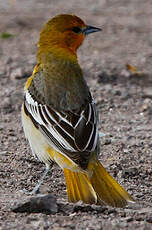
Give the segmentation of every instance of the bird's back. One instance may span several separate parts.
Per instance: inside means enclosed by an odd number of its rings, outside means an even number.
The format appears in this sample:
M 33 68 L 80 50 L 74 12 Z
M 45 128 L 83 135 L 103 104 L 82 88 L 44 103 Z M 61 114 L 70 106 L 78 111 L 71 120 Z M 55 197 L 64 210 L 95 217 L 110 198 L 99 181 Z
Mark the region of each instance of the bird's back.
M 92 99 L 91 98 L 88 87 L 85 81 L 80 67 L 78 63 L 72 62 L 68 60 L 61 60 L 56 58 L 52 58 L 43 65 L 39 65 L 39 71 L 36 72 L 34 77 L 28 89 L 31 95 L 34 95 L 36 101 L 40 101 L 51 107 L 60 111 L 78 111 L 84 106 L 90 103 Z

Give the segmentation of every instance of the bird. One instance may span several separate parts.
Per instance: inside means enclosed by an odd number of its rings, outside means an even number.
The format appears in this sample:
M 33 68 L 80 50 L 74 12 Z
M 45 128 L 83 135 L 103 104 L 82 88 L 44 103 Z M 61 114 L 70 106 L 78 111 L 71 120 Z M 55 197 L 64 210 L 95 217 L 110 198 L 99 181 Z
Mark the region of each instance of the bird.
M 86 204 L 107 205 L 115 207 L 124 207 L 129 203 L 134 201 L 130 194 L 120 185 L 116 181 L 105 169 L 99 160 L 100 150 L 100 146 L 98 126 L 99 122 L 97 109 L 95 103 L 85 79 L 84 80 L 83 72 L 79 64 L 77 54 L 77 49 L 79 48 L 86 36 L 92 33 L 101 31 L 101 29 L 96 27 L 85 24 L 81 18 L 72 14 L 60 14 L 50 19 L 44 26 L 40 34 L 36 58 L 36 64 L 32 74 L 28 79 L 24 88 L 24 99 L 21 111 L 23 130 L 32 150 L 33 155 L 47 166 L 39 182 L 33 190 L 34 194 L 38 191 L 39 187 L 47 173 L 52 167 L 54 163 L 60 166 L 64 173 L 68 198 L 68 201 L 74 203 L 81 201 Z

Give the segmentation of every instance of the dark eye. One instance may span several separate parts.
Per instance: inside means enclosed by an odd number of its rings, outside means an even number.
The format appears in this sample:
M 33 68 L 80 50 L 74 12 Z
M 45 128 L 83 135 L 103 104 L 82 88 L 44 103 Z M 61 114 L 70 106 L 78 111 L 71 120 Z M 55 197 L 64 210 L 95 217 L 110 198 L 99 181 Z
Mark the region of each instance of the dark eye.
M 77 27 L 73 27 L 72 30 L 74 32 L 78 34 L 82 32 L 81 28 Z

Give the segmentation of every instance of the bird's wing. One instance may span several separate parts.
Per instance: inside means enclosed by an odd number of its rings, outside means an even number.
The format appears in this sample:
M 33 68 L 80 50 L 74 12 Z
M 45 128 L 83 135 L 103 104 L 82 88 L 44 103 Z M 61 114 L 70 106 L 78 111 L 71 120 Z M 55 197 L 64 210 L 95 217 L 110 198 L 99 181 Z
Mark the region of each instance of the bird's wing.
M 57 151 L 67 156 L 71 159 L 76 162 L 81 161 L 77 158 L 84 158 L 88 161 L 91 153 L 95 150 L 97 144 L 98 134 L 97 125 L 98 121 L 98 117 L 95 105 L 93 101 L 87 105 L 86 105 L 84 109 L 76 113 L 70 111 L 70 112 L 66 113 L 57 111 L 49 106 L 42 104 L 38 103 L 31 95 L 27 89 L 25 94 L 24 107 L 25 112 L 32 120 L 34 125 L 39 129 L 41 133 L 46 136 L 49 143 L 51 147 L 52 147 Z

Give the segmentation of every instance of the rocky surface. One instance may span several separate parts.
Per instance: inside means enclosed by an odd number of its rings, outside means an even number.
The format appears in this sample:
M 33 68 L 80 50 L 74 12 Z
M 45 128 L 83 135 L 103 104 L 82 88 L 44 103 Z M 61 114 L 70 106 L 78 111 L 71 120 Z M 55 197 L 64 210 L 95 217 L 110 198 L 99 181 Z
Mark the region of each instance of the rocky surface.
M 81 1 L 51 0 L 21 0 L 0 0 L 0 119 L 0 230 L 36 230 L 61 230 L 65 229 L 70 230 L 94 230 L 143 229 L 152 229 L 152 121 L 152 45 L 152 4 L 151 0 L 144 1 L 140 0 L 129 1 L 121 0 L 85 0 Z M 56 164 L 52 170 L 52 177 L 49 173 L 40 189 L 40 193 L 45 195 L 49 194 L 53 195 L 52 201 L 55 206 L 53 214 L 38 208 L 38 212 L 24 210 L 24 212 L 19 210 L 15 211 L 16 204 L 21 204 L 32 200 L 22 193 L 22 189 L 32 190 L 44 169 L 44 165 L 33 158 L 28 144 L 25 140 L 21 124 L 20 111 L 23 98 L 23 89 L 25 81 L 32 72 L 35 61 L 36 45 L 41 28 L 48 19 L 59 13 L 73 13 L 83 18 L 89 24 L 100 27 L 104 30 L 100 33 L 88 36 L 83 45 L 79 50 L 79 61 L 85 74 L 86 79 L 94 97 L 100 114 L 101 150 L 100 160 L 107 169 L 128 191 L 136 200 L 136 204 L 130 205 L 123 209 L 85 205 L 81 203 L 71 204 L 67 202 L 66 188 L 62 171 Z M 139 74 L 134 73 L 127 69 L 128 64 L 135 66 Z

